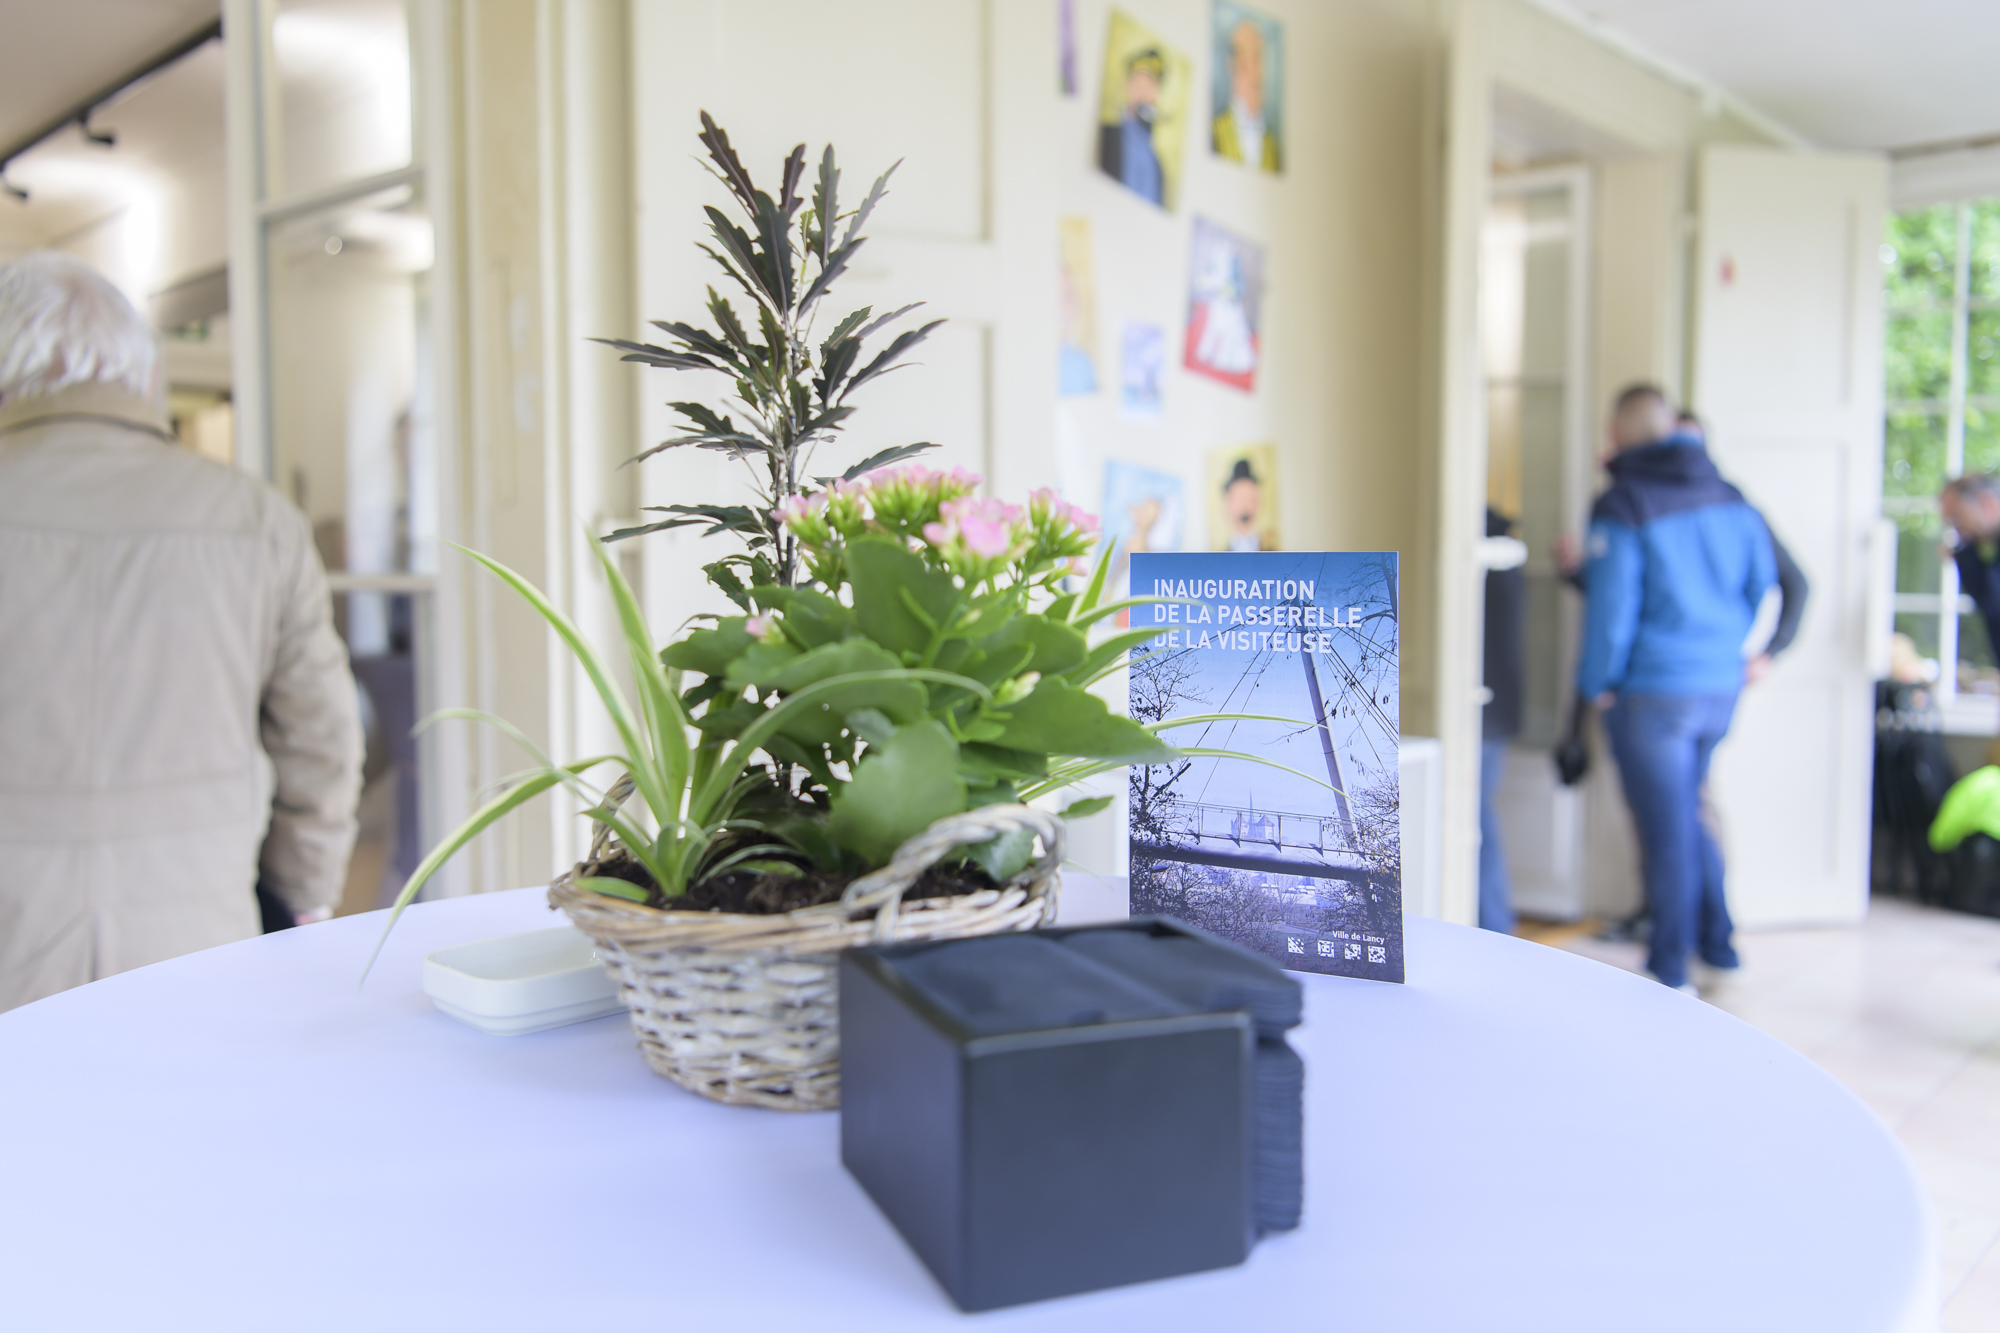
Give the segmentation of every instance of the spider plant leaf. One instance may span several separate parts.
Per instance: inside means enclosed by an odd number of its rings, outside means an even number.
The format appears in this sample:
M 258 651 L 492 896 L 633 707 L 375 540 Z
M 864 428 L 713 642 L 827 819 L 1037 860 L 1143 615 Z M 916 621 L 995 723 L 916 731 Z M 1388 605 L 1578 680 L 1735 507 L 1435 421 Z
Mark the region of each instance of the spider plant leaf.
M 658 785 L 667 796 L 672 808 L 655 807 L 656 817 L 663 826 L 682 815 L 689 774 L 690 761 L 686 719 L 660 661 L 637 598 L 615 562 L 600 546 L 597 553 L 612 594 L 626 642 L 631 668 L 649 735 L 651 757 L 663 766 Z
M 618 732 L 626 754 L 636 761 L 648 754 L 644 734 L 628 702 L 606 664 L 578 627 L 530 582 L 501 562 L 452 542 L 453 546 L 491 571 L 530 604 L 572 652 L 599 695 Z M 634 774 L 649 807 L 658 812 L 670 805 L 665 792 L 659 789 L 642 763 Z
M 1101 812 L 1109 808 L 1115 798 L 1109 794 L 1075 800 L 1065 807 L 1061 813 L 1062 817 L 1067 820 L 1084 818 Z
M 1076 613 L 1088 614 L 1095 609 L 1103 594 L 1116 544 L 1107 538 L 1101 546 L 1093 574 L 1080 599 L 1072 608 L 1071 623 L 1075 624 Z
M 577 879 L 573 881 L 578 888 L 604 896 L 612 897 L 641 904 L 647 903 L 651 895 L 645 888 L 625 880 L 607 876 L 592 876 Z
M 542 771 L 525 780 L 518 786 L 488 801 L 439 842 L 414 870 L 392 907 L 390 916 L 356 986 L 365 983 L 391 930 L 430 878 L 460 850 L 487 828 L 516 809 L 563 782 L 565 778 L 605 760 L 600 757 L 555 771 Z
M 1130 649 L 1137 647 L 1158 636 L 1159 630 L 1149 627 L 1125 631 L 1093 647 L 1082 663 L 1067 673 L 1068 678 L 1080 685 L 1088 686 L 1119 669 L 1124 656 Z
M 1200 605 L 1195 599 L 1150 595 L 1144 595 L 1120 599 L 1097 606 L 1072 620 L 1078 629 L 1085 628 L 1119 612 L 1145 605 L 1167 603 L 1185 605 Z

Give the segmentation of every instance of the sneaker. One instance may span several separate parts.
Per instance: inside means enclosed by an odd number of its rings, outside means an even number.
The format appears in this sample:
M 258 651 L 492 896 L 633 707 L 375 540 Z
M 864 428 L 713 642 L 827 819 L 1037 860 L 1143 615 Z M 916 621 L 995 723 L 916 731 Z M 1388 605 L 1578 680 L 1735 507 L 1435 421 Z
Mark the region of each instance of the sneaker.
M 1740 982 L 1743 976 L 1743 969 L 1740 964 L 1733 967 L 1718 967 L 1698 960 L 1694 965 L 1694 980 L 1702 992 L 1722 991 Z
M 1700 998 L 1700 991 L 1692 981 L 1686 981 L 1670 988 L 1685 994 Z M 1643 973 L 1648 978 L 1664 985 L 1663 979 L 1648 971 Z

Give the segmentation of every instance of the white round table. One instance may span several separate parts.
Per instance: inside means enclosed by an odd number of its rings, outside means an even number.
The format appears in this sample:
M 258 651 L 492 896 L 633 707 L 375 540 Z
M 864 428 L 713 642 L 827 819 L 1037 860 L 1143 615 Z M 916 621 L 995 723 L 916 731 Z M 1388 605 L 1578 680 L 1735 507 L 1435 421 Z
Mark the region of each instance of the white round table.
M 1243 1267 L 967 1317 L 958 1313 L 838 1161 L 837 1118 L 718 1107 L 648 1072 L 622 1015 L 514 1039 L 485 1036 L 436 1012 L 420 989 L 420 957 L 445 945 L 555 924 L 538 889 L 419 905 L 403 919 L 365 990 L 355 985 L 383 915 L 342 919 L 192 955 L 73 990 L 0 1016 L 0 1325 L 26 1330 L 906 1330 L 960 1326 L 1062 1330 L 1673 1330 L 1919 1331 L 1935 1323 L 1936 1240 L 1925 1193 L 1895 1139 L 1859 1100 L 1795 1052 L 1724 1013 L 1650 982 L 1554 949 L 1423 919 L 1409 920 L 1407 986 L 1307 976 L 1307 1196 L 1302 1229 L 1264 1240 Z

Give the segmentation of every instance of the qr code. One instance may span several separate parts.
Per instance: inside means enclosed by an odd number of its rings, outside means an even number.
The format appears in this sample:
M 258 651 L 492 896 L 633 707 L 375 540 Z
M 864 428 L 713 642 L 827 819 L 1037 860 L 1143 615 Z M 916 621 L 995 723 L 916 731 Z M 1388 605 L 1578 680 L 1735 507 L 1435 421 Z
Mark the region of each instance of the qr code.
M 1302 954 L 1304 951 L 1302 943 L 1297 937 L 1287 937 L 1286 943 L 1288 953 Z
M 1360 960 L 1362 946 L 1356 942 L 1348 942 L 1345 946 L 1344 958 L 1351 960 Z
M 1316 941 L 1317 953 L 1324 957 L 1334 957 L 1335 951 L 1332 942 L 1324 939 Z
M 1386 962 L 1386 947 L 1379 945 L 1369 945 L 1368 950 L 1368 961 L 1372 964 L 1382 964 Z

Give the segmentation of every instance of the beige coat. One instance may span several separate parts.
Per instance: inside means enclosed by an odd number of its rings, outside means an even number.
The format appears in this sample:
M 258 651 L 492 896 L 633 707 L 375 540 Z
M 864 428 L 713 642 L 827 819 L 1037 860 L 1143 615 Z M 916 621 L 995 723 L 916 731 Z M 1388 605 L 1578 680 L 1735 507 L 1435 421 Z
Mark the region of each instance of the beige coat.
M 296 912 L 336 903 L 355 834 L 362 748 L 355 687 L 331 619 L 327 584 L 304 517 L 260 480 L 172 445 L 156 407 L 104 385 L 87 385 L 0 405 L 0 1011 L 107 975 L 259 933 L 254 886 L 259 873 Z

